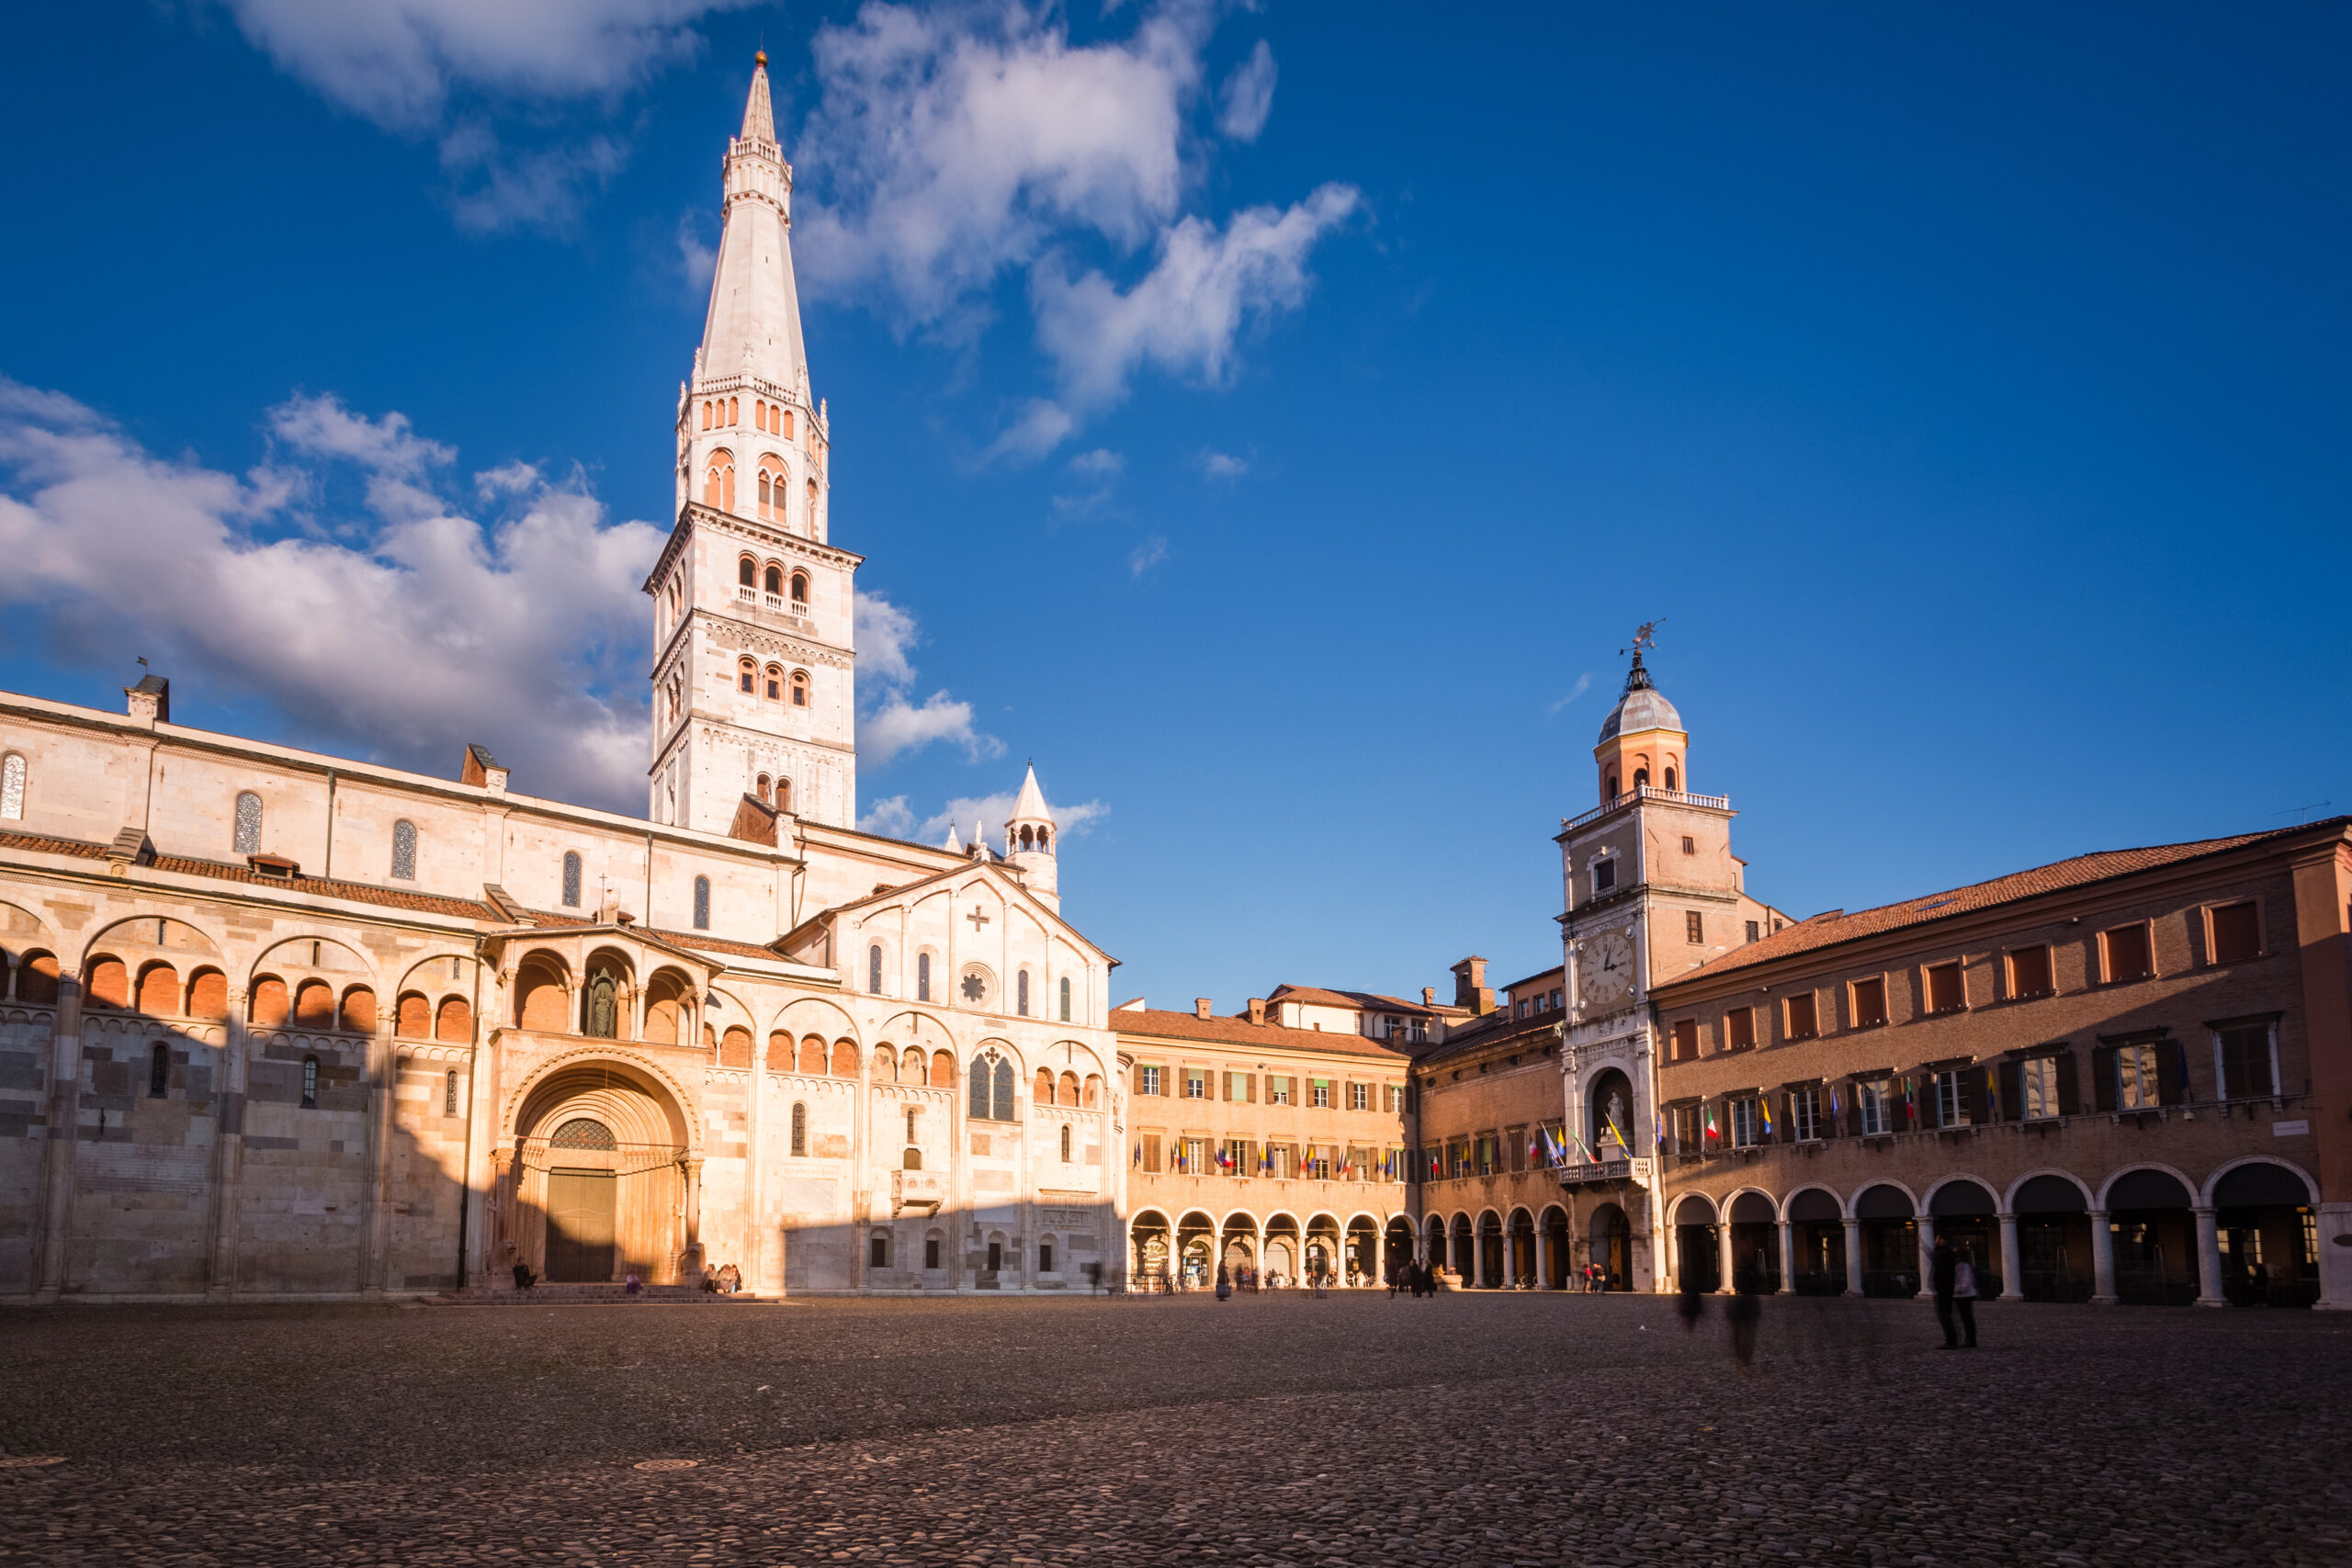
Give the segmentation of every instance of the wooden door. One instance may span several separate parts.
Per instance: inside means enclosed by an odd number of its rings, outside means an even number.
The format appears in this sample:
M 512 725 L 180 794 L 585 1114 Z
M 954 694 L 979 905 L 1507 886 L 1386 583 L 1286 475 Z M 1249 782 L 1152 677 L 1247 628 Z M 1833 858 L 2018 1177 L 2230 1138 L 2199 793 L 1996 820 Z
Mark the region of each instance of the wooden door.
M 614 1277 L 616 1180 L 611 1171 L 558 1170 L 548 1173 L 547 1277 L 550 1281 L 605 1282 Z

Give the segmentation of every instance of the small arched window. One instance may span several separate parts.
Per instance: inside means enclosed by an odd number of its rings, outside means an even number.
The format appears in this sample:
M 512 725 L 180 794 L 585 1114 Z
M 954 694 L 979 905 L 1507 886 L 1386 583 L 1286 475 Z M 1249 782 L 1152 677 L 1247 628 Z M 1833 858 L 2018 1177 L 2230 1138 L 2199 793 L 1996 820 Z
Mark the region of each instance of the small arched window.
M 763 673 L 763 689 L 764 696 L 769 700 L 781 700 L 783 694 L 783 672 L 780 666 L 769 665 Z
M 24 813 L 24 802 L 27 780 L 27 760 L 19 754 L 11 753 L 0 760 L 0 818 L 21 819 Z
M 234 852 L 250 854 L 261 852 L 262 800 L 256 793 L 246 791 L 236 795 L 234 809 Z
M 390 874 L 393 879 L 414 880 L 416 874 L 417 829 L 412 821 L 401 819 L 393 824 Z
M 706 431 L 710 428 L 712 420 L 712 405 L 707 400 L 701 404 L 701 429 Z
M 793 705 L 804 707 L 809 705 L 809 676 L 806 671 L 794 671 L 790 678 L 791 701 Z
M 710 925 L 711 887 L 707 876 L 698 876 L 693 882 L 693 929 L 699 931 L 708 930 Z
M 817 481 L 813 479 L 808 481 L 807 489 L 807 525 L 810 537 L 816 537 L 818 531 L 818 518 L 819 494 Z
M 780 778 L 776 780 L 774 804 L 779 811 L 788 811 L 792 809 L 791 783 L 788 778 Z
M 450 1069 L 446 1072 L 445 1087 L 444 1115 L 454 1117 L 458 1113 L 458 1075 L 456 1069 Z
M 975 1120 L 990 1120 L 990 1066 L 987 1057 L 978 1057 L 974 1060 L 970 1069 L 968 1093 L 968 1116 Z
M 1062 1163 L 1070 1163 L 1072 1159 L 1072 1129 L 1066 1124 L 1061 1127 L 1059 1136 L 1060 1156 Z
M 882 989 L 883 951 L 879 943 L 869 947 L 868 963 L 867 989 L 870 994 L 880 994 Z
M 152 1099 L 164 1099 L 168 1096 L 170 1067 L 170 1049 L 165 1042 L 156 1042 L 152 1046 L 150 1069 L 149 1094 Z
M 917 1000 L 928 1002 L 931 998 L 931 954 L 927 952 L 918 953 L 917 965 Z
M 784 590 L 782 569 L 778 566 L 772 564 L 765 568 L 763 585 L 765 592 L 781 595 Z
M 723 448 L 712 452 L 706 472 L 705 504 L 721 511 L 732 512 L 734 501 L 735 470 L 731 454 Z
M 1646 768 L 1636 769 L 1634 780 L 1634 786 L 1636 790 L 1646 787 L 1649 783 L 1649 773 Z
M 727 400 L 728 422 L 730 425 L 740 423 L 740 400 L 732 397 Z
M 1606 792 L 1607 797 L 1612 800 L 1618 797 L 1620 792 L 1617 775 L 1610 775 L 1607 780 L 1606 786 Z
M 561 907 L 574 908 L 580 907 L 582 896 L 582 857 L 575 852 L 569 852 L 563 856 L 561 880 Z
M 1025 968 L 1018 972 L 1016 978 L 1016 1006 L 1018 1014 L 1024 1017 L 1029 1015 L 1029 973 Z
M 792 577 L 790 584 L 790 598 L 795 606 L 805 610 L 809 599 L 809 581 L 806 573 L 795 572 Z
M 1676 769 L 1669 765 L 1663 770 L 1663 787 L 1668 791 L 1678 790 L 1678 773 Z
M 739 585 L 746 587 L 757 587 L 759 566 L 752 558 L 747 556 L 739 558 Z
M 807 1106 L 805 1102 L 795 1102 L 792 1109 L 790 1125 L 790 1153 L 795 1156 L 805 1156 L 808 1152 Z
M 317 1108 L 320 1060 L 314 1055 L 305 1055 L 301 1070 L 301 1092 L 300 1104 L 302 1108 Z
M 754 660 L 747 657 L 739 660 L 739 690 L 746 694 L 752 694 L 756 692 L 757 666 Z
M 1072 1005 L 1072 991 L 1071 981 L 1067 976 L 1059 980 L 1059 993 L 1060 1021 L 1066 1023 L 1071 1021 Z
M 757 776 L 755 787 L 757 796 L 764 803 L 771 800 L 772 781 L 769 775 L 763 773 Z
M 1010 1060 L 1001 1059 L 996 1063 L 993 1077 L 993 1108 L 995 1120 L 1008 1122 L 1014 1121 L 1014 1072 Z

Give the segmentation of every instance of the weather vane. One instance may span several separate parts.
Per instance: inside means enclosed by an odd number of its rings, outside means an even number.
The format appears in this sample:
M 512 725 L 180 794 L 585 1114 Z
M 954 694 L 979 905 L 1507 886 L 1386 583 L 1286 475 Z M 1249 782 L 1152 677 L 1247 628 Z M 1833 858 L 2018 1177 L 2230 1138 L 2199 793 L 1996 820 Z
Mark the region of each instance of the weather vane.
M 1638 627 L 1632 640 L 1631 649 L 1620 649 L 1621 656 L 1631 650 L 1638 658 L 1644 649 L 1655 650 L 1655 628 L 1663 624 L 1664 616 L 1657 620 L 1644 622 Z

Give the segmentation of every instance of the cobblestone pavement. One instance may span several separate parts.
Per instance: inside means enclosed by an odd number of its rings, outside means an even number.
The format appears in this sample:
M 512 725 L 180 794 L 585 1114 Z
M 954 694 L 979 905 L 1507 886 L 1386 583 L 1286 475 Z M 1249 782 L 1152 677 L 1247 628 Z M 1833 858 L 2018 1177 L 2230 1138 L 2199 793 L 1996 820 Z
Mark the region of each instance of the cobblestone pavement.
M 1987 1305 L 1982 1351 L 1947 1355 L 1923 1304 L 1772 1300 L 1751 1371 L 1732 1361 L 1720 1312 L 1688 1335 L 1661 1299 L 1467 1295 L 1417 1302 L 1377 1294 L 1326 1300 L 810 1301 L 779 1304 L 516 1308 L 92 1308 L 0 1314 L 0 1450 L 67 1462 L 0 1468 L 0 1563 L 1102 1563 L 1730 1564 L 1773 1559 L 1848 1563 L 2352 1563 L 2352 1323 L 2319 1314 Z M 698 1467 L 648 1473 L 636 1461 L 671 1457 Z

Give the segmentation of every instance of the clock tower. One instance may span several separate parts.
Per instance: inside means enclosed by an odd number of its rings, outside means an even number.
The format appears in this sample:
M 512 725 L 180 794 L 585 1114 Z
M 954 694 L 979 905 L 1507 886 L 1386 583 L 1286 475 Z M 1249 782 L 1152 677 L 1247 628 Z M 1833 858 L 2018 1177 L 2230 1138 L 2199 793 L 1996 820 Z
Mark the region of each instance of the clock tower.
M 1561 1051 L 1567 1125 L 1584 1143 L 1563 1179 L 1625 1209 L 1631 1289 L 1655 1290 L 1666 1275 L 1667 1217 L 1658 1212 L 1661 1168 L 1655 1066 L 1668 1045 L 1650 1012 L 1651 985 L 1695 967 L 1770 930 L 1770 914 L 1741 892 L 1739 862 L 1729 852 L 1729 801 L 1690 790 L 1689 736 L 1674 705 L 1658 692 L 1642 660 L 1649 627 L 1637 637 L 1622 696 L 1604 721 L 1594 752 L 1599 804 L 1562 824 L 1564 958 L 1567 1011 Z

